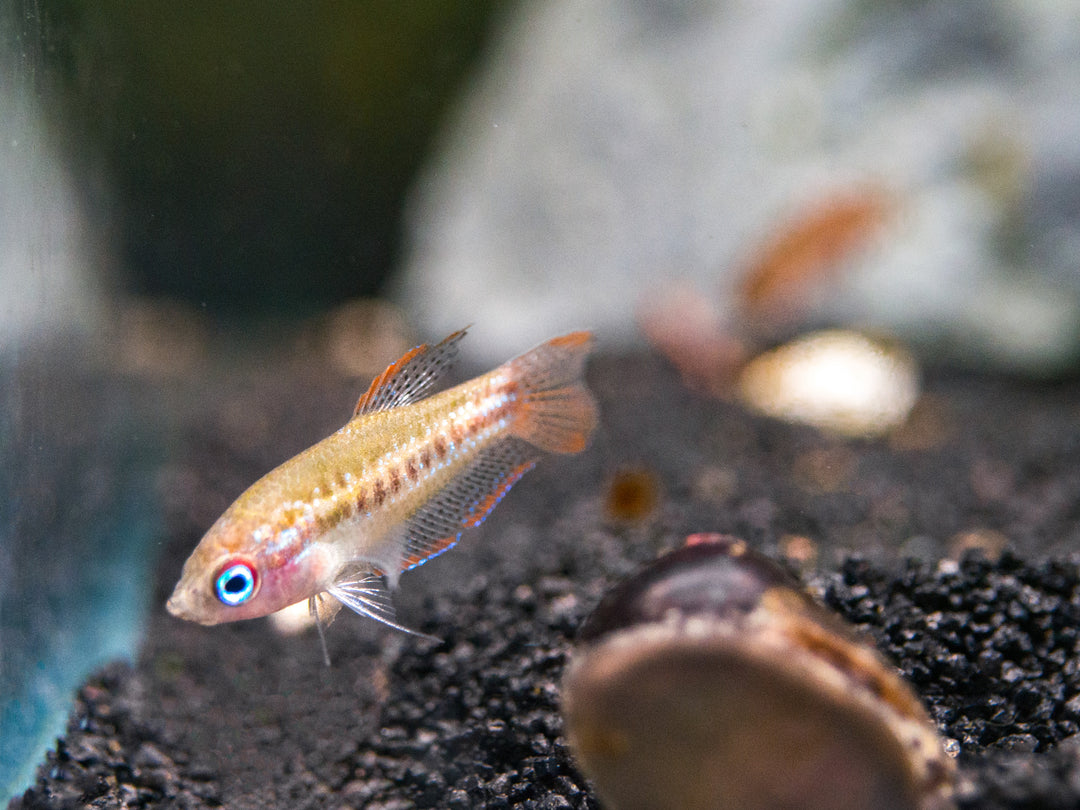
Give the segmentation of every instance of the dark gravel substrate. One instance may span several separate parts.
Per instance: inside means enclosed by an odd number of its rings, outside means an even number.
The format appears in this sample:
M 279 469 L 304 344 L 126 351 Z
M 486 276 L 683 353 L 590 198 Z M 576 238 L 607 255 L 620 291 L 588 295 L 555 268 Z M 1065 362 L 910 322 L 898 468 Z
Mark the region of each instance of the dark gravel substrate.
M 403 621 L 444 641 L 439 644 L 387 631 L 348 614 L 328 631 L 333 667 L 322 666 L 316 635 L 279 636 L 263 620 L 209 628 L 179 622 L 158 609 L 137 665 L 113 665 L 82 688 L 66 735 L 42 766 L 38 782 L 12 808 L 121 807 L 339 808 L 585 808 L 598 806 L 568 755 L 558 712 L 558 684 L 576 629 L 607 587 L 693 530 L 737 534 L 770 554 L 789 548 L 791 535 L 809 538 L 818 560 L 803 577 L 834 608 L 864 629 L 911 679 L 946 736 L 960 743 L 962 808 L 1078 807 L 1080 801 L 1080 559 L 1070 555 L 1080 539 L 1080 384 L 1022 385 L 1014 381 L 937 373 L 910 425 L 889 440 L 849 442 L 754 417 L 735 406 L 692 395 L 654 358 L 597 360 L 589 376 L 602 405 L 603 425 L 591 450 L 579 457 L 545 460 L 459 548 L 404 578 L 397 602 Z M 338 426 L 362 384 L 313 378 L 314 362 L 221 383 L 188 430 L 187 457 L 165 475 L 170 530 L 156 592 L 161 606 L 197 537 L 238 492 L 266 469 Z M 658 504 L 642 517 L 607 498 L 614 473 L 631 467 Z M 972 538 L 992 555 L 937 563 Z M 996 557 L 998 538 L 1008 539 L 1008 551 Z M 903 562 L 913 552 L 933 561 Z

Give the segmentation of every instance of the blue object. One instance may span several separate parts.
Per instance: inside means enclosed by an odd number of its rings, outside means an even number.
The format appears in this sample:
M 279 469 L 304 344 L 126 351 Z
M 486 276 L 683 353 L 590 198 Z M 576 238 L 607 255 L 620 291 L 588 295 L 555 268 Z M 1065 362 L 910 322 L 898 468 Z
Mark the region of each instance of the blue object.
M 75 690 L 91 672 L 113 659 L 135 657 L 153 582 L 158 518 L 153 472 L 162 456 L 156 444 L 160 431 L 149 428 L 148 409 L 130 380 L 102 378 L 83 363 L 54 357 L 15 361 L 0 357 L 0 807 L 29 787 L 45 754 L 65 728 Z
M 255 576 L 253 570 L 245 563 L 235 563 L 224 570 L 219 576 L 215 584 L 217 595 L 221 602 L 229 606 L 237 606 L 247 601 L 253 594 L 255 590 Z

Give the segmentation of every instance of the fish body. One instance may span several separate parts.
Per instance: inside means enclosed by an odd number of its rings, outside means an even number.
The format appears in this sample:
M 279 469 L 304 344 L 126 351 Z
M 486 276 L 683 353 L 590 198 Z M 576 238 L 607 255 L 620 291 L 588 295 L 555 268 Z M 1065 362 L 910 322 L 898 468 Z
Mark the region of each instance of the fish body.
M 583 365 L 592 342 L 590 333 L 578 332 L 556 338 L 486 374 L 431 396 L 425 396 L 455 355 L 463 330 L 434 347 L 418 346 L 376 378 L 357 404 L 353 417 L 341 429 L 271 471 L 245 491 L 213 525 L 190 556 L 167 606 L 175 616 L 208 625 L 262 616 L 308 598 L 321 617 L 331 618 L 341 604 L 397 628 L 381 579 L 393 589 L 401 573 L 453 547 L 464 530 L 480 523 L 512 486 L 544 452 L 573 453 L 585 448 L 596 421 L 596 405 L 582 382 Z

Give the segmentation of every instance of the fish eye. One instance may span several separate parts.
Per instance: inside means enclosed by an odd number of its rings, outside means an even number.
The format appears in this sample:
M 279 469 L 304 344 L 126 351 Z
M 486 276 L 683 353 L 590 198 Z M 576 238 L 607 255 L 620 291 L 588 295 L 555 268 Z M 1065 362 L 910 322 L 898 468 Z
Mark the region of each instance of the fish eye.
M 216 595 L 223 604 L 230 606 L 237 606 L 249 600 L 254 594 L 256 586 L 256 577 L 254 569 L 248 564 L 244 562 L 230 562 L 225 565 L 217 577 L 215 583 Z

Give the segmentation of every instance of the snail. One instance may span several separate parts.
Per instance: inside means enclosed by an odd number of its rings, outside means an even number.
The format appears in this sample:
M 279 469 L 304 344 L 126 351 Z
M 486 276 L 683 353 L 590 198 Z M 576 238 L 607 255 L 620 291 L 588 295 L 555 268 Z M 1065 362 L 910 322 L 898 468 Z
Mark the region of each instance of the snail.
M 943 810 L 951 807 L 954 766 L 921 702 L 895 669 L 836 615 L 812 599 L 782 567 L 737 539 L 722 535 L 692 535 L 684 547 L 661 557 L 607 594 L 582 628 L 561 689 L 569 746 L 608 810 L 819 808 L 831 810 Z

